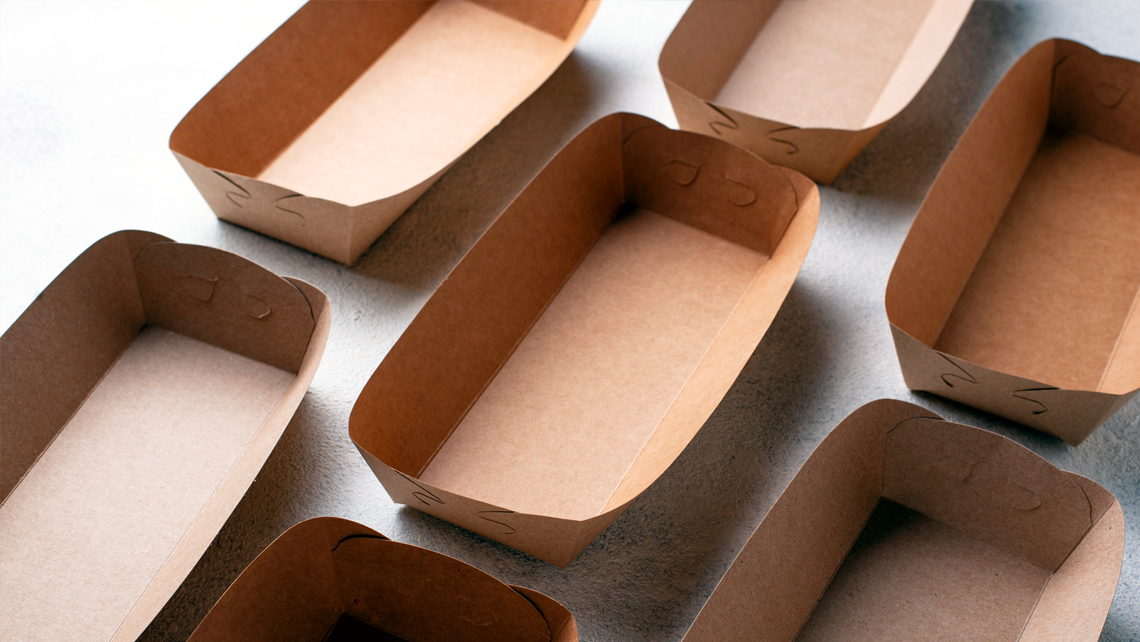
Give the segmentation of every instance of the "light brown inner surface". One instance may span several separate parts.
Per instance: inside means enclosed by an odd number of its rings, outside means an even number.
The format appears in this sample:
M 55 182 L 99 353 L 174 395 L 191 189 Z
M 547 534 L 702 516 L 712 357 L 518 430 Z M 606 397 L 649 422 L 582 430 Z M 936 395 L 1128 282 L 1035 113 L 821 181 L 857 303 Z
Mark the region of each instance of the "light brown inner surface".
M 455 493 L 522 512 L 581 519 L 598 515 L 765 262 L 765 256 L 655 213 L 641 210 L 617 219 L 594 246 L 422 474 L 424 482 Z
M 720 91 L 714 102 L 736 110 L 770 120 L 805 127 L 861 129 L 935 0 L 799 0 L 782 2 L 765 25 Z
M 1140 202 L 1140 157 L 1086 135 L 1049 132 L 1032 160 L 933 348 L 988 368 L 1059 387 L 1093 390 L 1097 389 L 1140 287 L 1140 220 L 1135 203 Z
M 889 500 L 882 500 L 798 636 L 798 642 L 909 640 L 969 640 L 973 642 L 1015 642 L 1021 633 L 1047 583 L 1051 573 L 1018 556 L 1008 553 Z
M 536 77 L 546 72 L 565 44 L 554 36 L 471 2 L 437 2 L 263 171 L 257 178 L 304 194 L 349 205 L 359 205 L 399 193 L 418 185 L 450 164 L 505 115 L 507 107 L 520 102 L 516 97 L 532 88 Z
M 97 385 L 0 509 L 0 639 L 47 641 L 110 639 L 295 377 L 290 373 L 164 329 L 146 327 Z

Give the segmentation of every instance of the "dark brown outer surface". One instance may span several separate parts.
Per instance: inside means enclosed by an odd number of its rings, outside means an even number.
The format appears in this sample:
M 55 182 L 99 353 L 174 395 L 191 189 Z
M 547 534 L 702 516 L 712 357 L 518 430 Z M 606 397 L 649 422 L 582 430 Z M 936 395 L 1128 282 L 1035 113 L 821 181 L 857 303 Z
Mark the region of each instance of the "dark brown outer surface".
M 578 642 L 572 615 L 556 602 L 533 591 L 511 587 L 460 561 L 432 551 L 392 541 L 366 527 L 344 519 L 325 517 L 302 522 L 280 536 L 248 566 L 212 609 L 191 637 L 191 642 L 207 642 L 218 640 L 321 642 L 343 615 L 413 642 L 447 642 L 451 640 L 521 642 Z

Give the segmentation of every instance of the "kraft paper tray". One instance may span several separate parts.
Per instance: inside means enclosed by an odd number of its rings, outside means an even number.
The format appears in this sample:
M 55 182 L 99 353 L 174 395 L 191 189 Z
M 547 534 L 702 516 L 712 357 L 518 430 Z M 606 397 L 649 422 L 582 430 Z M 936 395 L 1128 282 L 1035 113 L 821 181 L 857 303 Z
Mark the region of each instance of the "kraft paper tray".
M 170 136 L 171 150 L 218 217 L 344 263 L 352 263 L 463 154 L 533 92 L 556 70 L 574 48 L 597 10 L 597 0 L 490 0 L 482 1 L 310 1 L 242 61 L 190 111 Z
M 1014 65 L 984 103 L 932 185 L 893 267 L 886 293 L 886 307 L 906 385 L 968 404 L 1078 444 L 1140 391 L 1140 90 L 1140 62 L 1105 56 L 1070 40 L 1049 40 L 1034 47 Z
M 381 363 L 357 401 L 350 418 L 351 437 L 392 498 L 560 566 L 566 565 L 669 466 L 713 411 L 759 343 L 791 287 L 813 239 L 819 210 L 819 192 L 809 179 L 715 138 L 671 130 L 641 116 L 617 113 L 593 123 L 562 149 L 501 215 L 450 274 Z
M 299 280 L 278 277 L 248 260 L 217 249 L 176 243 L 156 234 L 126 230 L 97 241 L 60 274 L 0 339 L 0 571 L 3 638 L 18 640 L 136 640 L 193 567 L 244 494 L 291 419 L 317 368 L 330 329 L 329 301 L 319 290 Z
M 889 122 L 908 105 L 934 71 L 959 30 L 974 0 L 807 0 L 735 2 L 694 0 L 663 48 L 658 64 L 681 129 L 719 136 L 778 165 L 790 167 L 822 183 L 831 183 Z
M 578 642 L 574 617 L 561 604 L 533 590 L 508 585 L 466 563 L 429 550 L 392 541 L 365 526 L 340 518 L 322 517 L 304 521 L 282 534 L 240 574 L 190 637 L 188 642 L 350 642 L 355 641 L 390 642 Z
M 955 639 L 994 642 L 1094 642 L 1098 639 L 1114 596 L 1123 558 L 1125 528 L 1122 508 L 1110 492 L 1084 477 L 1062 471 L 1017 443 L 989 431 L 944 421 L 920 407 L 900 401 L 880 400 L 857 409 L 823 440 L 773 506 L 714 591 L 683 640 L 687 642 L 799 641 L 894 642 Z

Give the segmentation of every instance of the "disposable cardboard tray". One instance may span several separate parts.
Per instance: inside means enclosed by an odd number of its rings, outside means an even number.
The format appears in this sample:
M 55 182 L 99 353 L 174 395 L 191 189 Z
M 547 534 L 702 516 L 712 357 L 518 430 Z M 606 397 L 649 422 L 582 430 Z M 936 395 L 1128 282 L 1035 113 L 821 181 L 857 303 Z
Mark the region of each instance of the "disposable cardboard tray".
M 320 359 L 329 330 L 329 301 L 307 282 L 277 276 L 247 260 L 221 250 L 177 243 L 148 232 L 128 231 L 113 234 L 92 245 L 54 280 L 0 339 L 0 640 L 134 640 L 154 617 L 209 545 L 274 447 L 308 387 Z
M 1059 470 L 1024 447 L 995 433 L 944 421 L 916 405 L 882 399 L 857 409 L 823 440 L 769 512 L 718 585 L 683 640 L 687 642 L 762 640 L 767 642 L 961 640 L 981 642 L 1096 642 L 1112 601 L 1122 563 L 1125 531 L 1122 507 L 1108 491 L 1084 477 Z
M 375 642 L 578 642 L 574 617 L 560 603 L 530 589 L 510 586 L 461 561 L 418 547 L 391 541 L 370 528 L 341 518 L 313 518 L 290 528 L 261 553 L 232 584 L 189 638 L 190 642 L 348 642 L 357 640 Z
M 169 139 L 172 151 L 218 217 L 344 263 L 352 263 L 465 152 L 538 88 L 567 57 L 597 11 L 597 0 L 490 0 L 432 2 L 316 1 L 306 4 L 236 67 L 189 112 Z
M 761 340 L 789 290 L 808 251 L 818 219 L 819 195 L 814 183 L 798 173 L 770 165 L 749 152 L 710 137 L 671 130 L 635 114 L 613 114 L 593 123 L 564 147 L 509 206 L 450 274 L 373 374 L 350 414 L 350 435 L 394 501 L 402 502 L 555 564 L 565 566 L 670 465 L 715 408 Z
M 778 165 L 790 167 L 822 183 L 830 183 L 913 98 L 934 71 L 959 29 L 974 0 L 818 0 L 731 2 L 694 0 L 663 48 L 658 64 L 681 129 L 719 136 Z
M 886 308 L 905 380 L 909 388 L 932 392 L 1053 434 L 1075 446 L 1140 391 L 1140 106 L 1140 63 L 1102 55 L 1073 41 L 1049 40 L 1032 48 L 1010 70 L 983 105 L 933 183 L 893 267 L 886 293 Z

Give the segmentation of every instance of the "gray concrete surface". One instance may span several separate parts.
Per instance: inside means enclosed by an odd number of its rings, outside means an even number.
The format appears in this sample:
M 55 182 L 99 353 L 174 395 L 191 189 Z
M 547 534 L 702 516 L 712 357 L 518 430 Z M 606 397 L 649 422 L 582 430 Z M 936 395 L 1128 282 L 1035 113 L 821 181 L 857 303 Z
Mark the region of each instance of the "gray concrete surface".
M 1140 3 L 1127 1 L 1069 2 L 977 2 L 947 56 L 917 98 L 824 193 L 819 231 L 801 274 L 769 333 L 720 407 L 676 463 L 565 571 L 390 501 L 347 437 L 347 421 L 354 399 L 373 370 L 443 277 L 545 160 L 579 129 L 606 113 L 628 109 L 676 125 L 657 69 L 656 56 L 687 3 L 606 0 L 578 49 L 545 85 L 468 154 L 380 240 L 356 267 L 347 268 L 215 219 L 167 149 L 168 134 L 188 109 L 253 47 L 294 11 L 299 2 L 0 3 L 0 326 L 5 329 L 71 259 L 106 233 L 125 228 L 150 229 L 181 241 L 218 246 L 313 283 L 330 295 L 335 322 L 325 358 L 307 397 L 256 481 L 185 583 L 143 636 L 147 640 L 184 639 L 243 567 L 272 539 L 298 520 L 331 514 L 361 521 L 391 537 L 458 557 L 512 583 L 533 587 L 560 600 L 576 614 L 583 640 L 679 640 L 731 560 L 807 456 L 836 423 L 865 401 L 887 396 L 916 402 L 957 421 L 983 426 L 1026 445 L 1059 466 L 1086 475 L 1109 488 L 1122 502 L 1128 524 L 1124 568 L 1102 641 L 1140 641 L 1140 402 L 1131 403 L 1078 448 L 937 397 L 909 393 L 900 375 L 883 308 L 883 292 L 893 259 L 935 174 L 984 97 L 1018 56 L 1040 40 L 1056 36 L 1074 38 L 1106 53 L 1140 59 Z

